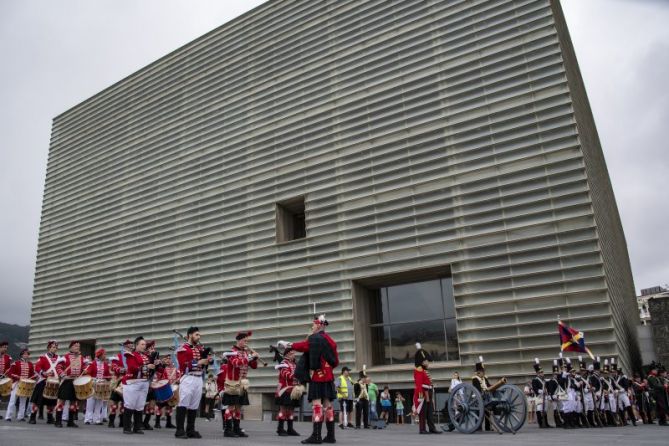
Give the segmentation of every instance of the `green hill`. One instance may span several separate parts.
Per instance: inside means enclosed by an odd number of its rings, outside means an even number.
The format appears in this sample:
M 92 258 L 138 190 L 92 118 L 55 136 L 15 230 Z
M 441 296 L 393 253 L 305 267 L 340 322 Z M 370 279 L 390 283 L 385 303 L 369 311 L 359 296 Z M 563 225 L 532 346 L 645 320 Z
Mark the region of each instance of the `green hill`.
M 5 340 L 9 342 L 9 347 L 8 352 L 11 357 L 15 359 L 17 358 L 23 345 L 28 343 L 29 332 L 30 326 L 21 326 L 13 324 L 8 324 L 0 322 L 0 340 L 4 341 Z

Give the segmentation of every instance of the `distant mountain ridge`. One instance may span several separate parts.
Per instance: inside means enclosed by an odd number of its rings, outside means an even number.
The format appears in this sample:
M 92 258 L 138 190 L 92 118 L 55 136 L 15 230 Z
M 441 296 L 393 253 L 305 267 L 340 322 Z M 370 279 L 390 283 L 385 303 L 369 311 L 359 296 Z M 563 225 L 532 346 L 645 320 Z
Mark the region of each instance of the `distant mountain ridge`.
M 14 324 L 8 324 L 0 322 L 0 341 L 8 341 L 9 345 L 8 354 L 14 359 L 18 358 L 19 353 L 23 345 L 28 343 L 30 325 L 22 326 Z

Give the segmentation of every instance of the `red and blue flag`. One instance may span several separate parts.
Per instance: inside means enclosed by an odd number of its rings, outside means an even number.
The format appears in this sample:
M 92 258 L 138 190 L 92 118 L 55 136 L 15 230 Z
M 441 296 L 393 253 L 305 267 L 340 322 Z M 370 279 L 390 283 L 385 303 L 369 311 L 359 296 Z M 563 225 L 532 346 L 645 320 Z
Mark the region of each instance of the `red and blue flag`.
M 560 320 L 558 322 L 558 328 L 560 336 L 561 351 L 566 351 L 586 353 L 594 360 L 594 356 L 586 346 L 583 332 L 576 330 L 566 325 Z

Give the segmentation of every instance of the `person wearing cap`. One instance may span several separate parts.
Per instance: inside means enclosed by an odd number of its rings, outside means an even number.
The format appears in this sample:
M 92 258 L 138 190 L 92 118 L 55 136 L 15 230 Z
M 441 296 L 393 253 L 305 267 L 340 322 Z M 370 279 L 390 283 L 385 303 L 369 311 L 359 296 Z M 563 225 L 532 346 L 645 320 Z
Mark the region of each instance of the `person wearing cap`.
M 552 411 L 556 428 L 563 427 L 563 418 L 564 420 L 563 405 L 560 398 L 563 393 L 564 395 L 564 389 L 561 384 L 562 382 L 562 374 L 563 360 L 561 356 L 559 359 L 553 359 L 552 376 L 547 380 L 546 389 L 547 394 L 546 399 L 546 413 Z M 548 428 L 553 426 L 547 425 Z
M 435 401 L 433 399 L 433 387 L 431 377 L 428 370 L 432 357 L 427 351 L 422 348 L 421 344 L 417 342 L 416 345 L 417 350 L 414 359 L 414 369 L 413 373 L 414 381 L 414 388 L 412 412 L 419 415 L 419 434 L 441 434 L 442 432 L 437 430 L 433 422 L 433 413 Z
M 174 366 L 172 359 L 170 354 L 164 354 L 161 359 L 161 366 L 156 369 L 156 381 L 166 380 L 173 386 L 178 384 L 181 374 L 178 368 Z M 167 401 L 156 403 L 155 414 L 155 421 L 154 428 L 161 428 L 160 422 L 161 416 L 164 414 L 166 420 L 165 424 L 165 428 L 177 428 L 172 422 L 172 416 L 173 408 Z
M 478 357 L 479 361 L 475 363 L 475 373 L 472 379 L 472 384 L 482 395 L 490 389 L 490 384 L 489 380 L 485 374 L 485 368 L 482 355 Z M 484 418 L 484 427 L 486 431 L 490 431 L 490 423 L 487 416 Z M 480 431 L 483 427 L 483 426 L 479 426 Z
M 107 361 L 105 349 L 100 348 L 95 351 L 95 358 L 88 366 L 85 371 L 85 374 L 93 378 L 95 382 L 104 381 L 108 382 L 111 378 L 111 371 Z M 104 400 L 99 399 L 99 396 L 95 394 L 87 399 L 85 415 L 84 420 L 84 424 L 88 425 L 92 424 L 101 425 L 103 418 L 103 409 L 106 403 Z
M 2 340 L 4 341 L 0 341 L 0 376 L 6 374 L 12 364 L 12 360 L 11 355 L 7 354 L 8 346 L 8 341 Z M 0 402 L 4 398 L 0 395 Z M 2 420 L 4 416 L 0 416 L 0 420 Z
M 304 367 L 297 366 L 295 374 L 299 381 L 303 383 L 309 382 L 308 399 L 312 404 L 313 412 L 312 434 L 301 443 L 306 444 L 335 443 L 335 425 L 332 401 L 336 398 L 335 379 L 333 370 L 338 366 L 339 361 L 336 342 L 324 331 L 329 324 L 324 314 L 313 319 L 311 327 L 311 333 L 306 340 L 294 343 L 283 341 L 276 343 L 283 348 L 288 347 L 305 354 L 303 358 Z M 328 435 L 322 438 L 322 428 L 324 419 Z
M 666 388 L 660 375 L 660 371 L 664 368 L 653 362 L 651 366 L 647 380 L 649 392 L 651 393 L 655 400 L 656 412 L 656 416 L 658 420 L 658 425 L 667 426 L 666 415 Z
M 606 422 L 609 426 L 618 426 L 619 424 L 617 417 L 617 407 L 616 398 L 617 390 L 610 376 L 610 364 L 608 359 L 605 359 L 601 380 L 602 384 L 602 397 L 600 403 L 600 409 L 604 414 Z
M 63 427 L 62 421 L 67 420 L 67 427 L 78 427 L 74 422 L 74 414 L 77 410 L 77 399 L 73 382 L 78 377 L 83 373 L 85 365 L 82 357 L 80 353 L 80 343 L 76 340 L 72 340 L 69 345 L 69 352 L 62 357 L 60 357 L 56 366 L 56 371 L 61 381 L 58 393 L 58 398 L 56 406 L 56 418 L 54 426 L 59 428 Z M 67 404 L 68 416 L 64 416 L 64 409 Z M 69 418 L 69 412 L 73 414 Z
M 155 370 L 155 365 L 145 361 L 146 341 L 141 335 L 134 340 L 134 352 L 124 352 L 124 358 L 125 372 L 122 378 L 123 387 L 124 409 L 122 418 L 123 430 L 124 434 L 144 434 L 142 417 L 149 388 L 149 378 L 152 371 Z
M 623 371 L 615 362 L 615 358 L 611 359 L 613 372 L 613 376 L 612 378 L 614 385 L 618 387 L 617 401 L 618 413 L 621 421 L 623 425 L 628 425 L 627 416 L 629 418 L 633 426 L 636 426 L 636 417 L 633 411 L 629 395 L 631 387 L 631 383 L 627 376 L 623 372 Z
M 124 411 L 122 389 L 122 378 L 126 371 L 123 365 L 124 361 L 122 357 L 125 353 L 132 353 L 134 341 L 127 339 L 121 345 L 122 351 L 115 355 L 111 360 L 110 367 L 113 379 L 112 386 L 112 391 L 108 406 L 108 427 L 111 428 L 115 427 L 115 419 L 118 414 L 119 417 L 119 427 L 123 428 L 122 415 Z
M 295 377 L 295 372 L 296 364 L 295 359 L 296 351 L 290 348 L 286 348 L 283 353 L 280 363 L 275 366 L 275 369 L 279 371 L 277 389 L 275 393 L 275 402 L 279 406 L 277 434 L 280 436 L 299 436 L 300 434 L 294 430 L 294 417 L 293 412 L 295 407 L 299 407 L 301 398 L 300 390 L 304 390 Z M 300 399 L 296 399 L 292 397 L 300 395 Z M 276 357 L 277 361 L 281 356 L 280 355 Z M 287 428 L 284 428 L 284 424 L 287 424 Z M 296 391 L 293 396 L 294 388 Z
M 536 374 L 531 383 L 533 392 L 538 398 L 536 405 L 536 414 L 537 422 L 540 428 L 545 428 L 549 427 L 547 414 L 546 410 L 547 404 L 546 380 L 539 359 L 536 357 L 533 366 Z
M 198 327 L 192 326 L 187 329 L 186 342 L 179 347 L 176 354 L 179 368 L 182 375 L 179 388 L 179 400 L 176 411 L 176 426 L 175 438 L 201 438 L 199 432 L 195 430 L 195 423 L 202 396 L 202 379 L 204 367 L 210 364 L 214 360 L 209 356 L 205 356 L 205 349 L 200 343 L 201 336 Z
M 594 410 L 596 424 L 600 427 L 605 427 L 609 424 L 606 419 L 604 411 L 601 409 L 604 402 L 604 389 L 603 378 L 601 374 L 601 362 L 600 357 L 596 357 L 591 366 L 589 380 L 589 384 L 594 397 L 595 411 Z
M 572 365 L 571 358 L 566 358 L 565 363 L 566 371 L 562 374 L 564 388 L 566 389 L 567 399 L 563 404 L 564 421 L 563 428 L 569 429 L 585 427 L 581 425 L 581 415 L 583 414 L 582 397 L 583 382 L 576 373 L 576 369 Z
M 33 379 L 35 374 L 33 365 L 30 359 L 30 352 L 28 348 L 23 348 L 19 355 L 19 359 L 14 362 L 6 372 L 6 376 L 13 380 L 12 390 L 5 416 L 5 421 L 11 421 L 13 417 L 16 406 L 17 398 L 19 403 L 18 406 L 17 421 L 25 421 L 25 417 L 26 409 L 29 398 L 17 396 L 20 379 Z
M 361 425 L 361 418 L 364 429 L 369 429 L 369 405 L 370 401 L 369 394 L 368 379 L 366 371 L 366 365 L 363 365 L 363 369 L 359 373 L 359 379 L 354 385 L 355 416 L 355 429 L 360 429 Z
M 37 414 L 42 412 L 44 406 L 47 406 L 47 424 L 54 424 L 53 410 L 56 404 L 56 399 L 43 398 L 43 392 L 48 378 L 57 378 L 56 366 L 58 359 L 58 343 L 54 340 L 47 341 L 46 353 L 40 357 L 35 363 L 35 372 L 38 378 L 38 382 L 31 397 L 32 409 L 30 417 L 29 424 L 36 424 Z
M 342 429 L 355 426 L 350 422 L 350 418 L 353 407 L 354 386 L 350 376 L 350 367 L 344 366 L 341 371 L 341 375 L 337 378 L 337 398 L 339 402 L 340 409 L 339 416 L 339 427 Z
M 579 373 L 582 383 L 582 405 L 586 420 L 585 424 L 590 427 L 599 427 L 595 418 L 594 413 L 595 408 L 593 391 L 590 385 L 588 368 L 586 363 L 580 355 L 579 358 Z
M 634 394 L 634 403 L 636 407 L 643 424 L 654 424 L 651 413 L 651 408 L 647 380 L 642 378 L 640 374 L 635 372 L 633 375 L 633 379 L 631 384 Z
M 247 343 L 252 335 L 252 331 L 241 331 L 236 334 L 235 338 L 236 342 L 231 351 L 226 353 L 227 364 L 223 399 L 222 403 L 227 406 L 224 416 L 225 424 L 224 436 L 233 438 L 242 437 L 248 437 L 247 433 L 240 428 L 242 406 L 249 405 L 248 392 L 248 374 L 249 368 L 253 369 L 257 369 L 259 355 L 254 351 L 248 348 Z
M 154 365 L 153 372 L 149 372 L 149 381 L 155 373 L 156 368 L 160 365 L 159 354 L 156 350 L 155 345 L 155 340 L 146 340 L 146 350 L 141 353 L 142 359 L 145 366 L 150 364 Z M 144 407 L 143 430 L 154 430 L 150 423 L 150 417 L 154 414 L 156 405 L 154 389 L 149 386 Z

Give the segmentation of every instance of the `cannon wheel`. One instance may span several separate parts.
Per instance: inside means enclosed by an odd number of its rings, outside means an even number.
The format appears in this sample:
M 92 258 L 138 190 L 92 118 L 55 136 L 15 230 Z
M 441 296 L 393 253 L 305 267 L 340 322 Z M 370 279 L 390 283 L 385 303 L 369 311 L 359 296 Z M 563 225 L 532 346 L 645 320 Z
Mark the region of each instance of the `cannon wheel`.
M 493 393 L 493 398 L 503 403 L 498 404 L 492 414 L 499 426 L 506 432 L 515 433 L 524 425 L 527 414 L 527 406 L 525 397 L 521 391 L 515 386 L 511 385 L 504 385 Z
M 462 433 L 469 434 L 475 432 L 482 424 L 484 417 L 484 405 L 482 396 L 476 388 L 469 384 L 464 383 L 458 385 L 451 390 L 448 402 L 448 411 L 450 419 L 457 430 Z

